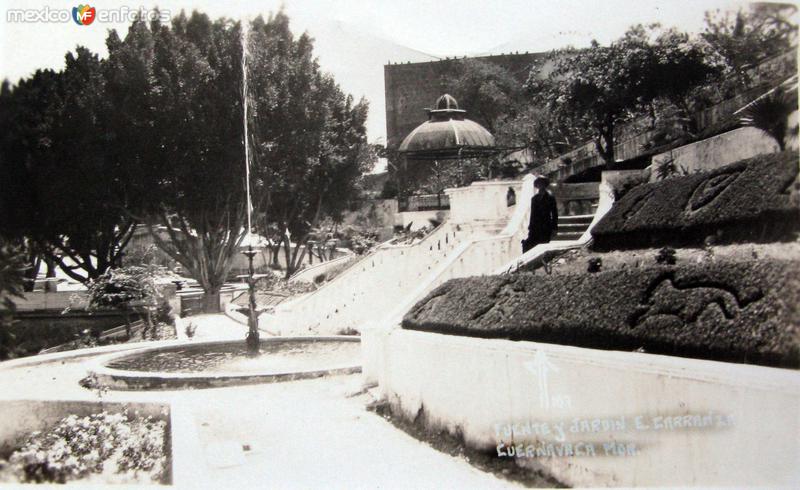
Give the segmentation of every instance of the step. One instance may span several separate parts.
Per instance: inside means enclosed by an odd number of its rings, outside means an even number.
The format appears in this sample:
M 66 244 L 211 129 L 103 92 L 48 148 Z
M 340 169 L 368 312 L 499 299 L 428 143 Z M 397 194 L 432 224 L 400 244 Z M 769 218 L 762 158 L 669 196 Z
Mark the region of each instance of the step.
M 590 223 L 581 223 L 559 222 L 558 225 L 559 230 L 570 231 L 584 231 L 588 228 Z
M 567 240 L 571 241 L 574 240 L 578 240 L 583 234 L 583 232 L 563 232 L 559 231 L 555 236 L 554 240 Z
M 558 218 L 559 222 L 571 222 L 590 223 L 594 219 L 594 215 L 589 214 L 587 215 L 563 215 Z

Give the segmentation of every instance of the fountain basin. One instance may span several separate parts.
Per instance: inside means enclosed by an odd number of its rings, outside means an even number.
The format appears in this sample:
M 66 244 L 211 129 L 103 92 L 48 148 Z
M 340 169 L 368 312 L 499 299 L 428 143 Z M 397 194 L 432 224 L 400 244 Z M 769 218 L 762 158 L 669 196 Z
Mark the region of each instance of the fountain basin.
M 91 385 L 117 390 L 162 390 L 207 388 L 298 380 L 338 374 L 353 374 L 361 371 L 360 338 L 351 336 L 329 336 L 325 337 L 278 337 L 262 339 L 259 356 L 248 356 L 244 340 L 234 341 L 227 340 L 202 342 L 188 341 L 175 345 L 150 347 L 108 355 L 96 359 L 89 368 L 89 378 Z

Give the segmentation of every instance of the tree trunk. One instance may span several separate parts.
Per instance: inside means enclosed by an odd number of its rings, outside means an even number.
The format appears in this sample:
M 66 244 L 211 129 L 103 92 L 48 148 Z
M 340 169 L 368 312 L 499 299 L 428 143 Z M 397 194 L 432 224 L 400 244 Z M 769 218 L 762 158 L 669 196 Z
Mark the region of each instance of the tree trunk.
M 39 270 L 41 265 L 41 258 L 36 254 L 32 252 L 28 254 L 28 263 L 31 265 L 25 270 L 24 275 L 25 280 L 24 283 L 23 288 L 25 292 L 29 292 L 33 291 L 35 285 L 35 281 L 38 275 Z
M 605 124 L 596 128 L 598 133 L 595 139 L 595 146 L 597 151 L 606 164 L 609 169 L 613 169 L 615 162 L 614 134 L 614 125 L 610 121 Z
M 146 325 L 148 329 L 149 327 L 150 332 L 150 336 L 151 340 L 156 340 L 156 327 L 153 321 L 152 316 L 152 312 L 150 307 L 146 307 Z M 142 340 L 146 340 L 146 332 L 143 332 Z
M 272 265 L 276 267 L 276 268 L 279 267 L 279 255 L 281 247 L 281 245 L 279 241 L 275 246 L 270 245 L 269 247 L 271 255 Z
M 214 286 L 216 287 L 204 288 L 203 303 L 203 313 L 218 313 L 221 311 L 220 304 L 220 286 Z

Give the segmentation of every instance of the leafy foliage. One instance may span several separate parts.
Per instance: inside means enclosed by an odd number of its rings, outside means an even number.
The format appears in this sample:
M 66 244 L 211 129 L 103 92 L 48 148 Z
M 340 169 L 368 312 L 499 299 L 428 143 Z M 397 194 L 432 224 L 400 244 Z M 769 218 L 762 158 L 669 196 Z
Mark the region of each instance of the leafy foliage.
M 100 59 L 86 48 L 78 47 L 75 53 L 67 53 L 65 70 L 57 73 L 51 70 L 37 71 L 31 78 L 22 80 L 13 90 L 6 83 L 0 96 L 1 118 L 0 166 L 4 175 L 0 198 L 0 232 L 8 238 L 27 242 L 33 252 L 59 264 L 64 271 L 74 279 L 84 281 L 97 277 L 108 268 L 118 264 L 134 223 L 123 209 L 129 195 L 125 180 L 118 177 L 118 163 L 109 144 L 108 122 L 114 117 L 103 97 L 105 84 Z
M 307 34 L 294 39 L 283 11 L 265 21 L 259 17 L 247 26 L 227 19 L 212 20 L 199 12 L 174 16 L 171 25 L 135 19 L 122 39 L 114 29 L 107 34 L 108 59 L 102 60 L 82 47 L 67 57 L 63 72 L 40 71 L 12 88 L 5 82 L 0 93 L 0 166 L 9 179 L 2 179 L 0 234 L 30 243 L 35 254 L 46 254 L 77 280 L 90 281 L 121 264 L 122 252 L 138 221 L 152 230 L 161 225 L 170 238 L 166 239 L 152 233 L 157 244 L 195 278 L 208 294 L 210 308 L 231 268 L 233 256 L 246 233 L 244 116 L 252 137 L 255 204 L 265 230 L 275 228 L 290 255 L 289 233 L 301 246 L 308 231 L 320 215 L 338 216 L 356 190 L 355 180 L 374 163 L 374 149 L 366 144 L 367 103 L 345 95 L 331 77 L 321 73 L 312 53 L 313 43 Z M 247 94 L 243 94 L 243 59 L 252 82 Z M 290 274 L 303 257 L 288 259 Z M 244 114 L 244 96 L 250 97 L 251 112 Z M 249 32 L 244 50 L 243 28 Z
M 506 68 L 496 64 L 474 59 L 459 60 L 453 74 L 444 82 L 458 102 L 461 108 L 468 110 L 468 117 L 478 122 L 494 134 L 500 120 L 514 115 L 520 105 L 522 98 L 523 87 Z
M 350 201 L 358 195 L 357 181 L 360 176 L 371 169 L 375 159 L 374 147 L 367 144 L 365 126 L 368 104 L 364 99 L 354 104 L 352 97 L 344 94 L 332 77 L 321 72 L 313 54 L 313 41 L 306 33 L 295 39 L 289 28 L 289 19 L 282 11 L 265 21 L 259 17 L 252 22 L 247 37 L 247 63 L 250 106 L 248 121 L 251 136 L 252 160 L 255 180 L 253 191 L 259 198 L 256 208 L 261 216 L 257 226 L 260 232 L 283 245 L 287 266 L 286 277 L 294 273 L 302 262 L 310 232 L 326 215 L 338 220 Z
M 14 297 L 21 298 L 23 294 L 25 276 L 24 272 L 26 268 L 25 257 L 18 249 L 0 238 L 0 361 L 11 357 L 14 353 L 13 343 L 14 337 L 10 330 L 13 319 L 13 314 L 16 308 L 13 302 Z
M 146 318 L 147 326 L 144 330 L 150 329 L 153 337 L 157 335 L 158 330 L 153 318 L 160 308 L 168 309 L 163 287 L 158 284 L 159 277 L 163 276 L 164 270 L 153 263 L 146 263 L 137 265 L 129 265 L 122 267 L 108 270 L 98 278 L 90 282 L 87 286 L 87 292 L 89 303 L 89 309 L 115 308 L 125 311 L 132 310 L 142 313 Z M 126 316 L 127 333 L 130 340 L 131 336 L 130 324 Z M 143 332 L 142 337 L 147 337 Z
M 102 412 L 81 418 L 71 415 L 63 419 L 47 432 L 34 432 L 22 446 L 11 454 L 8 468 L 0 473 L 5 473 L 24 483 L 64 483 L 83 479 L 95 474 L 102 474 L 106 483 L 159 483 L 165 478 L 167 470 L 167 457 L 165 453 L 165 437 L 166 423 L 147 417 L 127 417 L 126 413 L 111 414 Z
M 786 93 L 781 86 L 754 101 L 743 111 L 742 124 L 754 127 L 764 132 L 776 141 L 781 151 L 785 151 L 788 134 L 789 117 L 797 108 L 797 97 Z
M 790 3 L 776 3 L 760 2 L 750 4 L 747 10 L 740 10 L 735 13 L 715 11 L 706 13 L 706 27 L 701 36 L 712 50 L 724 63 L 726 75 L 731 75 L 733 80 L 741 87 L 750 85 L 751 81 L 750 71 L 758 62 L 786 51 L 797 43 L 797 25 L 790 20 L 797 11 L 797 6 Z
M 681 108 L 685 121 L 690 122 L 690 116 L 702 99 L 698 89 L 716 78 L 721 71 L 707 56 L 703 46 L 695 39 L 673 29 L 663 30 L 657 25 L 648 28 L 638 25 L 629 29 L 623 37 L 604 47 L 595 41 L 588 49 L 567 48 L 553 51 L 547 59 L 534 66 L 527 83 L 533 105 L 544 108 L 552 114 L 556 121 L 563 121 L 570 134 L 593 139 L 599 155 L 610 165 L 615 161 L 615 133 L 620 123 L 652 112 L 654 102 L 662 100 Z

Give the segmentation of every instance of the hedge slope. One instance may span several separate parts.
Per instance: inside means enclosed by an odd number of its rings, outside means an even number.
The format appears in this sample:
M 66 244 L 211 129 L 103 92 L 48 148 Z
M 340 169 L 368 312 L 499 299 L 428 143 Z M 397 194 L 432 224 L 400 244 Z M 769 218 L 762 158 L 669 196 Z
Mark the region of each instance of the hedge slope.
M 414 307 L 403 320 L 403 328 L 464 336 L 535 341 L 604 349 L 631 350 L 643 347 L 647 352 L 728 361 L 800 368 L 800 263 L 780 260 L 699 264 L 614 270 L 600 273 L 551 277 L 525 273 L 505 276 L 476 277 L 452 280 L 438 288 Z
M 798 156 L 796 152 L 784 152 L 740 161 L 715 170 L 638 186 L 627 193 L 592 230 L 595 250 L 605 250 L 667 245 L 680 246 L 701 244 L 708 235 L 717 235 L 719 242 L 766 241 L 788 238 L 800 228 L 800 212 L 794 187 L 798 174 Z

